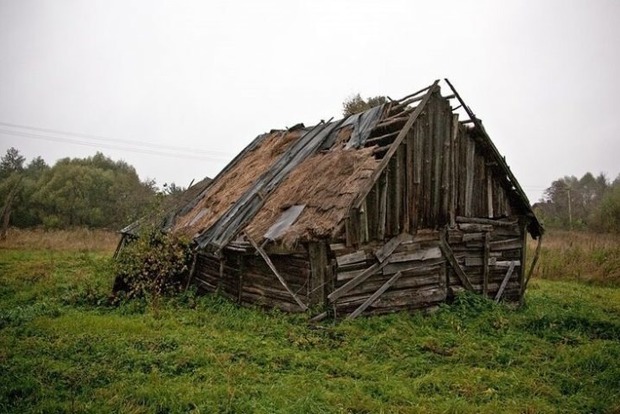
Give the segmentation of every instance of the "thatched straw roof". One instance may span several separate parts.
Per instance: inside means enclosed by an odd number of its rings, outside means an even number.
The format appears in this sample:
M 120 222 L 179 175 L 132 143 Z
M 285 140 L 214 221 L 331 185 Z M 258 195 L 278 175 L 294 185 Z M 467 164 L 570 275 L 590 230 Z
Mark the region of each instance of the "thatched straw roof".
M 411 127 L 410 115 L 417 110 L 414 104 L 422 110 L 429 98 L 440 92 L 436 83 L 414 94 L 341 120 L 319 124 L 310 128 L 300 126 L 287 130 L 277 130 L 259 136 L 241 153 L 202 191 L 178 212 L 172 230 L 194 238 L 199 247 L 215 251 L 224 247 L 244 233 L 258 243 L 268 240 L 290 246 L 299 242 L 334 237 L 340 231 L 353 203 L 380 171 L 382 158 L 391 156 L 390 149 L 396 138 Z M 526 211 L 533 219 L 535 232 L 541 229 L 520 187 L 512 188 L 514 180 L 507 179 L 520 211 Z M 510 178 L 514 178 L 500 159 L 496 160 Z

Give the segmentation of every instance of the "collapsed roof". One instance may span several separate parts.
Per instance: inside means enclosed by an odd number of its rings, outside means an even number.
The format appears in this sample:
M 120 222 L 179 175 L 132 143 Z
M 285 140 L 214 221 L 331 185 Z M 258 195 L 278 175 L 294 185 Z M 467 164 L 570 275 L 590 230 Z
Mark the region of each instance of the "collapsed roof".
M 270 241 L 290 245 L 315 239 L 335 237 L 342 230 L 345 220 L 354 204 L 377 179 L 391 156 L 433 94 L 439 94 L 439 86 L 437 82 L 409 96 L 336 121 L 322 122 L 312 127 L 305 127 L 301 124 L 286 130 L 276 130 L 260 135 L 236 157 L 203 189 L 176 211 L 170 227 L 173 231 L 192 237 L 199 247 L 211 251 L 219 251 L 243 234 L 258 242 Z M 471 132 L 494 166 L 494 173 L 509 196 L 512 209 L 529 219 L 528 231 L 536 239 L 543 230 L 532 210 L 528 200 L 506 163 L 493 144 L 481 123 L 464 103 L 452 85 L 446 81 L 468 116 Z

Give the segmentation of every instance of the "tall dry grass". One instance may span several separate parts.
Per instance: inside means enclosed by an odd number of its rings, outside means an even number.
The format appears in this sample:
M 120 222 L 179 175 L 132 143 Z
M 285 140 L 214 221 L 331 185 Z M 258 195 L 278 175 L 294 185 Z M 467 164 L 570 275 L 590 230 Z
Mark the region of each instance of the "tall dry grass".
M 544 234 L 539 263 L 534 272 L 533 277 L 555 280 L 571 280 L 601 285 L 620 286 L 620 235 L 572 231 L 551 230 Z M 531 239 L 528 245 L 528 259 L 532 259 L 537 243 Z
M 78 228 L 67 230 L 22 229 L 21 229 L 10 228 L 6 240 L 0 241 L 0 249 L 40 250 L 61 251 L 94 251 L 104 253 L 113 253 L 120 239 L 120 234 L 109 230 Z

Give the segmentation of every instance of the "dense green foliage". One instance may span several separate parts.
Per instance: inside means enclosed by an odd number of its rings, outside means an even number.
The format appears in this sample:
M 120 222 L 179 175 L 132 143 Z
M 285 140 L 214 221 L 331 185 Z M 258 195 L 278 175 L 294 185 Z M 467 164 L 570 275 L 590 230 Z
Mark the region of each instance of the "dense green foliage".
M 596 177 L 588 172 L 580 179 L 574 176 L 567 176 L 553 182 L 550 187 L 546 190 L 544 199 L 535 205 L 536 212 L 547 227 L 569 229 L 587 229 L 596 231 L 620 233 L 620 176 L 611 182 L 602 174 Z
M 156 192 L 155 183 L 151 181 L 141 182 L 134 168 L 123 161 L 114 161 L 100 153 L 83 159 L 75 158 L 60 159 L 54 166 L 50 167 L 39 156 L 24 167 L 25 159 L 12 147 L 0 161 L 0 199 L 6 199 L 11 192 L 17 190 L 11 206 L 10 221 L 11 225 L 24 228 L 40 225 L 50 228 L 65 228 L 79 226 L 113 228 L 118 229 L 140 216 L 154 200 Z
M 617 412 L 620 408 L 620 292 L 618 288 L 534 279 L 527 294 L 525 307 L 513 310 L 469 294 L 429 315 L 404 313 L 309 326 L 305 317 L 241 308 L 213 296 L 197 297 L 191 292 L 164 300 L 157 307 L 145 300 L 131 300 L 112 306 L 109 294 L 114 276 L 109 252 L 2 249 L 0 256 L 0 412 L 129 412 L 133 413 L 212 412 L 368 413 L 373 412 L 430 413 Z
M 126 292 L 127 297 L 149 297 L 160 296 L 179 292 L 187 278 L 192 255 L 188 242 L 173 235 L 161 232 L 157 229 L 151 229 L 136 239 L 129 242 L 120 252 L 114 266 L 116 278 L 114 290 Z

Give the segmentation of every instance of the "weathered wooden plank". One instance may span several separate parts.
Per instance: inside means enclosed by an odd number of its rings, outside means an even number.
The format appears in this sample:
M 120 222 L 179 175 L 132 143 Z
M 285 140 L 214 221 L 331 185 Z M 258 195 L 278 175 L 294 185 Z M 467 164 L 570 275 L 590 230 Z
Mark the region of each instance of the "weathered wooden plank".
M 462 242 L 477 241 L 481 241 L 485 239 L 486 232 L 484 233 L 480 232 L 482 233 L 467 233 L 463 234 L 462 238 Z
M 443 257 L 439 259 L 433 259 L 422 262 L 418 261 L 409 262 L 405 262 L 389 263 L 383 267 L 382 272 L 385 275 L 393 274 L 399 271 L 403 272 L 407 272 L 409 274 L 423 274 L 426 272 L 431 272 L 439 269 L 441 265 L 446 261 Z
M 463 270 L 457 261 L 451 249 L 447 243 L 442 239 L 440 242 L 440 247 L 444 255 L 448 262 L 451 266 L 465 288 L 473 291 L 472 285 L 468 277 Z
M 511 227 L 516 225 L 519 223 L 515 220 L 516 221 L 495 220 L 475 217 L 471 217 L 457 216 L 455 221 L 458 223 L 468 223 L 488 225 L 497 226 Z
M 486 224 L 466 223 L 461 223 L 457 225 L 459 229 L 465 232 L 488 232 L 493 231 L 493 225 Z
M 458 149 L 457 147 L 458 125 L 458 114 L 454 114 L 452 119 L 453 125 L 450 139 L 451 143 L 450 164 L 450 185 L 449 192 L 450 196 L 449 201 L 449 211 L 450 227 L 455 227 L 456 223 L 457 188 L 456 167 L 457 153 Z
M 416 232 L 413 226 L 414 219 L 413 206 L 415 202 L 414 187 L 414 160 L 413 162 L 414 154 L 414 134 L 410 131 L 409 131 L 406 138 L 405 172 L 405 208 L 404 231 L 412 233 Z
M 361 305 L 352 313 L 348 317 L 348 319 L 353 319 L 360 315 L 363 311 L 382 295 L 386 290 L 402 276 L 402 272 L 398 272 L 393 276 L 383 285 L 374 293 Z
M 368 255 L 366 251 L 362 250 L 358 250 L 358 251 L 340 256 L 337 256 L 336 259 L 338 266 L 341 266 L 364 261 L 368 259 Z
M 518 267 L 521 266 L 521 261 L 519 260 L 512 260 L 510 261 L 496 261 L 495 266 L 495 267 L 502 268 L 508 268 L 512 266 Z
M 387 258 L 389 263 L 401 262 L 414 261 L 422 261 L 431 259 L 442 258 L 442 253 L 440 247 L 432 247 L 430 248 L 416 251 L 406 252 L 394 253 Z
M 495 297 L 495 302 L 498 303 L 508 282 L 508 281 L 512 275 L 515 266 L 515 262 L 512 262 L 500 287 Z
M 518 238 L 509 239 L 490 242 L 490 249 L 494 251 L 508 250 L 519 249 L 522 247 L 522 239 Z
M 358 198 L 352 207 L 358 208 L 362 201 L 366 196 L 376 181 L 383 172 L 394 154 L 421 113 L 432 95 L 438 88 L 438 79 L 431 86 L 420 103 L 411 115 L 392 144 L 390 148 L 373 173 L 368 182 L 358 193 Z
M 435 230 L 420 230 L 414 235 L 413 240 L 413 242 L 437 241 L 441 240 L 440 239 L 440 232 L 439 232 Z
M 293 298 L 297 304 L 301 307 L 303 311 L 306 311 L 308 308 L 299 298 L 289 287 L 283 277 L 280 275 L 269 257 L 259 245 L 246 233 L 245 236 L 252 245 L 265 261 L 271 270 L 276 276 L 280 282 L 287 291 Z
M 400 308 L 425 307 L 431 304 L 443 301 L 446 297 L 446 289 L 440 286 L 441 287 L 432 287 L 420 289 L 415 288 L 411 289 L 391 290 L 385 293 L 372 304 L 372 309 L 383 308 L 383 309 L 390 308 L 396 310 Z
M 383 265 L 378 263 L 376 263 L 371 266 L 358 274 L 342 286 L 334 291 L 328 295 L 328 300 L 333 303 L 339 298 L 358 285 L 380 270 Z M 386 264 L 388 262 L 383 262 Z
M 379 240 L 383 241 L 385 237 L 386 230 L 387 208 L 387 204 L 388 176 L 386 171 L 379 181 L 380 185 L 379 208 L 379 212 L 378 227 L 377 232 Z
M 538 261 L 541 248 L 542 244 L 542 234 L 538 236 L 538 241 L 534 256 L 528 272 L 528 274 L 522 287 L 521 295 L 522 297 L 525 292 L 525 288 L 526 289 Z
M 403 242 L 408 240 L 412 240 L 412 236 L 406 233 L 401 233 L 395 237 L 390 240 L 381 247 L 374 252 L 375 256 L 379 262 L 379 263 L 383 263 L 387 257 L 389 257 L 399 245 Z
M 440 273 L 439 269 L 435 269 L 434 273 L 419 275 L 413 275 L 403 272 L 401 278 L 396 282 L 394 284 L 392 288 L 397 289 L 420 288 L 439 285 Z M 375 275 L 349 292 L 344 296 L 339 299 L 338 303 L 344 302 L 352 298 L 366 295 L 366 297 L 374 292 L 386 282 L 394 273 L 387 275 L 379 275 L 383 277 L 378 277 Z
M 466 257 L 465 260 L 465 266 L 467 267 L 476 266 L 480 266 L 484 267 L 485 262 L 483 257 Z M 487 267 L 490 266 L 495 266 L 497 262 L 496 258 L 490 258 L 490 257 L 486 259 Z
M 337 253 L 348 248 L 345 243 L 332 243 L 331 245 L 330 243 L 330 248 L 334 253 L 339 254 Z
M 492 260 L 496 262 L 496 258 L 489 258 L 490 248 L 489 244 L 490 242 L 490 237 L 489 233 L 484 233 L 483 261 L 483 288 L 482 292 L 485 297 L 487 296 L 488 290 L 489 266 L 489 262 Z
M 393 251 L 396 252 L 402 252 L 415 251 L 421 249 L 421 243 L 418 242 L 406 241 L 402 243 Z
M 468 139 L 466 144 L 467 150 L 465 169 L 465 211 L 465 216 L 471 216 L 473 213 L 472 203 L 473 199 L 474 185 L 474 176 L 475 168 L 474 164 L 475 160 L 475 143 L 472 139 Z

